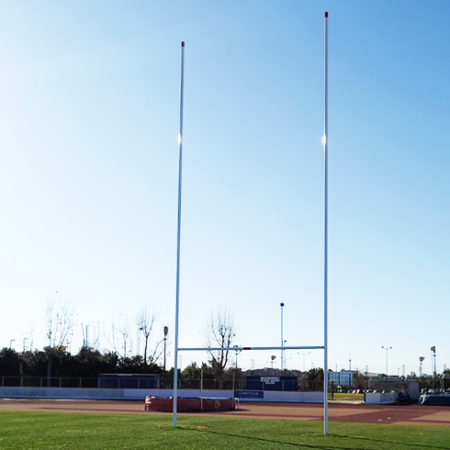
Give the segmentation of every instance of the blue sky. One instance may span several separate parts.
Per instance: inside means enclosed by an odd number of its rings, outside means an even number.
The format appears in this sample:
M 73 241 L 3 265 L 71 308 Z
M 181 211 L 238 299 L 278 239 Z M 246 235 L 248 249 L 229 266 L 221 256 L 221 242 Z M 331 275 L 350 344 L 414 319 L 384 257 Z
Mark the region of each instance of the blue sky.
M 45 345 L 45 315 L 48 299 L 71 302 L 76 320 L 71 346 L 75 351 L 82 343 L 81 323 L 100 322 L 102 348 L 109 347 L 105 336 L 114 321 L 128 319 L 136 351 L 134 316 L 142 304 L 158 312 L 155 339 L 167 324 L 172 354 L 174 329 L 180 56 L 180 41 L 186 41 L 180 336 L 181 347 L 204 345 L 203 326 L 212 309 L 226 305 L 235 315 L 239 346 L 277 346 L 280 342 L 280 302 L 284 302 L 284 337 L 289 345 L 321 345 L 323 341 L 323 32 L 323 12 L 329 10 L 329 368 L 349 367 L 384 372 L 388 345 L 390 373 L 418 371 L 419 357 L 425 355 L 424 372 L 431 372 L 430 347 L 436 345 L 438 370 L 450 365 L 450 350 L 445 331 L 448 319 L 450 252 L 448 119 L 450 64 L 450 30 L 446 21 L 450 8 L 447 1 L 296 1 L 271 2 L 141 1 L 0 2 L 0 211 L 0 274 L 0 347 L 14 345 L 19 351 L 32 329 L 35 348 Z M 243 367 L 267 366 L 272 352 L 251 352 L 239 356 Z M 303 368 L 303 357 L 294 351 L 287 354 L 287 368 Z M 323 364 L 322 351 L 305 356 L 306 368 Z M 206 359 L 206 354 L 183 354 L 182 364 Z

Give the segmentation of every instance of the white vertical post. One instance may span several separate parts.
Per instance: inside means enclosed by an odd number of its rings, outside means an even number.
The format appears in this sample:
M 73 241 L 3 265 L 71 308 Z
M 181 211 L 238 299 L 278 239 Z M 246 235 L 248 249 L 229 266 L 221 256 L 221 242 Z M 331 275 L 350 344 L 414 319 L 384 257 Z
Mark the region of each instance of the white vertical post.
M 324 78 L 325 105 L 324 114 L 324 133 L 323 137 L 324 155 L 324 435 L 328 434 L 328 12 L 325 12 L 325 25 Z
M 176 300 L 175 323 L 175 341 L 174 364 L 173 406 L 173 427 L 176 428 L 177 414 L 178 379 L 178 339 L 179 317 L 179 292 L 180 270 L 180 244 L 181 222 L 181 204 L 182 182 L 182 146 L 183 124 L 183 109 L 184 87 L 184 49 L 185 43 L 181 42 L 181 79 L 180 102 L 180 124 L 178 140 L 179 144 L 179 172 L 178 195 L 178 211 L 177 234 L 177 260 L 176 283 Z
M 281 311 L 281 371 L 283 371 L 284 367 L 284 353 L 283 349 L 284 345 L 283 328 L 283 313 L 284 303 L 280 303 Z
M 201 383 L 200 389 L 201 387 L 201 411 L 203 411 L 203 363 L 202 361 L 201 374 L 201 381 L 200 385 Z
M 382 346 L 386 351 L 386 377 L 388 377 L 388 351 L 393 348 L 391 347 L 386 347 Z
M 386 348 L 386 375 L 388 378 L 388 350 L 390 349 Z

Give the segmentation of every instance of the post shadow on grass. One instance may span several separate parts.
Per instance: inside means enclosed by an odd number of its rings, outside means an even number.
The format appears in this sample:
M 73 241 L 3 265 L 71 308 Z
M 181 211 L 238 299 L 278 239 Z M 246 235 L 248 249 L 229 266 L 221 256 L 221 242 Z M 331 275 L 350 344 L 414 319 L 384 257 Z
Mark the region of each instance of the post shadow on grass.
M 262 438 L 216 431 L 204 429 L 200 429 L 181 426 L 177 428 L 182 431 L 193 431 L 201 433 L 206 433 L 230 437 L 269 443 L 276 444 L 287 445 L 291 447 L 327 450 L 367 450 L 367 447 L 354 447 L 329 445 L 322 443 L 315 445 L 313 444 L 299 443 Z M 444 447 L 432 445 L 409 443 L 361 437 L 344 435 L 329 433 L 327 436 L 317 435 L 317 438 L 327 440 L 331 438 L 355 440 L 394 445 L 399 445 L 414 448 L 420 448 L 440 450 L 450 450 L 450 447 Z
M 363 448 L 353 447 L 344 447 L 332 446 L 324 444 L 312 445 L 314 444 L 296 443 L 287 441 L 283 441 L 271 439 L 262 438 L 251 436 L 247 436 L 238 434 L 234 434 L 209 430 L 186 427 L 181 426 L 181 427 L 176 428 L 183 431 L 193 431 L 201 433 L 207 433 L 217 435 L 230 437 L 256 441 L 261 442 L 291 446 L 292 447 L 302 449 L 308 448 L 309 449 L 332 450 L 367 450 L 366 446 Z M 330 435 L 326 436 L 322 435 L 317 435 L 317 438 L 321 439 L 328 440 Z
M 440 450 L 450 450 L 450 447 L 444 447 L 433 445 L 428 445 L 420 443 L 420 444 L 385 440 L 354 436 L 343 435 L 330 433 L 329 435 L 336 438 L 343 438 L 348 439 L 365 441 L 382 443 L 394 445 L 398 445 L 407 446 L 413 448 L 426 448 Z

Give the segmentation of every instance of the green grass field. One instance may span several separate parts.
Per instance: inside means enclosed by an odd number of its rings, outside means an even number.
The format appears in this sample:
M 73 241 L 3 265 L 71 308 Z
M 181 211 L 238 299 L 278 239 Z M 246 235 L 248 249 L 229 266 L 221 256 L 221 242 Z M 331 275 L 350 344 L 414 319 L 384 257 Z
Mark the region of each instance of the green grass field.
M 226 450 L 247 449 L 322 449 L 357 450 L 450 449 L 450 430 L 443 427 L 421 427 L 405 426 L 329 423 L 329 436 L 323 436 L 323 423 L 306 421 L 211 417 L 179 417 L 178 428 L 174 430 L 171 425 L 171 417 L 153 415 L 97 414 L 22 412 L 0 412 L 0 449 L 77 449 L 174 449 L 178 450 L 191 449 L 222 449 Z

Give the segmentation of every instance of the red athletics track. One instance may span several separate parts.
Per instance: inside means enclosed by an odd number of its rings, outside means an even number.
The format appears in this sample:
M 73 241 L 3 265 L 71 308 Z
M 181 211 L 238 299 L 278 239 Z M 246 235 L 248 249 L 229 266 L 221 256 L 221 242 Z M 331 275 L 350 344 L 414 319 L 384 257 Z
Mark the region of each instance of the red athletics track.
M 370 405 L 360 404 L 356 405 L 332 404 L 329 407 L 329 420 L 336 422 L 369 423 L 408 425 L 450 426 L 450 407 L 409 405 L 405 406 L 383 405 Z M 91 400 L 41 400 L 19 399 L 0 399 L 0 410 L 7 411 L 37 411 L 60 412 L 139 414 L 163 414 L 170 415 L 170 413 L 144 412 L 144 401 L 113 401 Z M 323 420 L 323 405 L 280 403 L 241 403 L 239 409 L 235 411 L 211 413 L 179 413 L 183 415 L 210 415 L 228 417 L 243 417 L 288 419 L 312 421 Z

